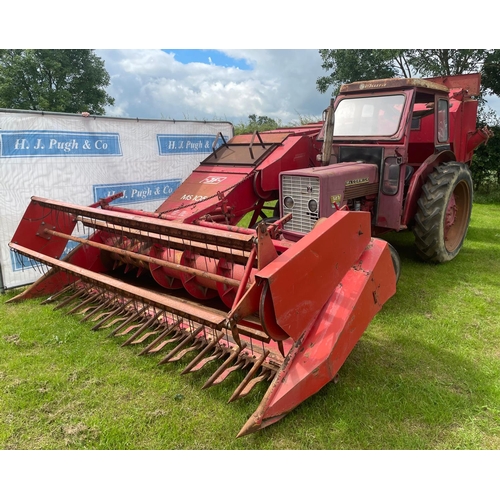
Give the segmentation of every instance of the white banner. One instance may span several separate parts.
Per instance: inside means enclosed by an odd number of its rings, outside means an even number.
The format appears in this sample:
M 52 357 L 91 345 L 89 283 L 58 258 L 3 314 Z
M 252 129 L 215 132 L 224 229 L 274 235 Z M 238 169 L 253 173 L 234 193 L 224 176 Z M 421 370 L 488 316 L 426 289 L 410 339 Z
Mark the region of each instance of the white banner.
M 124 195 L 112 204 L 153 212 L 211 152 L 214 141 L 220 132 L 227 141 L 233 136 L 233 125 L 228 122 L 210 122 L 137 119 L 100 117 L 55 113 L 0 110 L 0 290 L 29 284 L 40 277 L 39 270 L 31 268 L 29 260 L 21 262 L 10 250 L 8 245 L 32 197 L 37 196 L 88 206 L 105 197 L 123 191 Z

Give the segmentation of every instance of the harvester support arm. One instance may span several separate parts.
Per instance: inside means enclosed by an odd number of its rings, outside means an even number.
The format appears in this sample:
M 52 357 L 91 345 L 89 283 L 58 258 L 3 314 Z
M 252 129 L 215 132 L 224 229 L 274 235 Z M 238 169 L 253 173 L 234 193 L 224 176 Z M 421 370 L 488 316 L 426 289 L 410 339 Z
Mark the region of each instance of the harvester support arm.
M 334 126 L 334 99 L 331 99 L 330 104 L 326 111 L 325 124 L 326 122 L 325 132 L 322 150 L 322 160 L 321 162 L 323 166 L 329 165 L 332 149 Z

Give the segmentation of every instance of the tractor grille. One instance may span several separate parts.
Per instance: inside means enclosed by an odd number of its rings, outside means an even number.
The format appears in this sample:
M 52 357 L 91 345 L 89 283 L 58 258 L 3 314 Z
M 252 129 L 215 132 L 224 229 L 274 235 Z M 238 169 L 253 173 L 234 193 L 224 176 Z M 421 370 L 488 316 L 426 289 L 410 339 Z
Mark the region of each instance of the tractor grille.
M 286 230 L 305 234 L 311 231 L 319 216 L 319 207 L 320 193 L 319 178 L 307 176 L 287 175 L 282 175 L 282 203 L 283 217 L 292 213 L 292 219 L 284 225 Z M 293 208 L 287 208 L 284 204 L 286 197 L 291 197 L 293 200 Z M 309 202 L 315 199 L 317 208 L 315 212 L 310 211 Z

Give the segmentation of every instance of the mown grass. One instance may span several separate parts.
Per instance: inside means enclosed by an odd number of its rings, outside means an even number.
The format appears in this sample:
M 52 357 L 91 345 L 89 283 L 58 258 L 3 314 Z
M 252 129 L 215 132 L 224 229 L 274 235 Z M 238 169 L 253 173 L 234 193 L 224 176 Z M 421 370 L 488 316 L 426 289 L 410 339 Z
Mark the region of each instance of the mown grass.
M 402 259 L 402 272 L 397 292 L 371 324 L 340 371 L 340 383 L 328 385 L 279 422 L 253 435 L 238 439 L 234 437 L 263 397 L 266 387 L 259 387 L 245 399 L 227 405 L 227 400 L 245 374 L 236 372 L 223 384 L 207 390 L 200 389 L 212 370 L 182 376 L 183 362 L 157 366 L 158 357 L 138 357 L 139 347 L 120 348 L 121 338 L 110 338 L 105 330 L 94 332 L 78 318 L 35 300 L 5 305 L 5 301 L 17 294 L 12 291 L 0 297 L 0 449 L 228 449 L 339 449 L 500 449 L 500 205 L 476 203 L 465 247 L 455 261 L 434 267 L 416 260 L 411 234 L 390 234 L 387 239 L 398 249 Z

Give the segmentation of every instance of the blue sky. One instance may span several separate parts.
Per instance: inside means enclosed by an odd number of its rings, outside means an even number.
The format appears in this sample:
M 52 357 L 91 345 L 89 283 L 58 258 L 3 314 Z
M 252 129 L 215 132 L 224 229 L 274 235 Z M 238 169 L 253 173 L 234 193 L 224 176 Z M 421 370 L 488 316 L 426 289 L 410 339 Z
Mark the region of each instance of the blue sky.
M 219 50 L 201 49 L 161 49 L 167 53 L 174 53 L 176 60 L 184 64 L 195 62 L 213 64 L 217 66 L 228 67 L 236 66 L 244 70 L 252 69 L 251 67 L 245 59 L 236 59 L 228 56 Z

